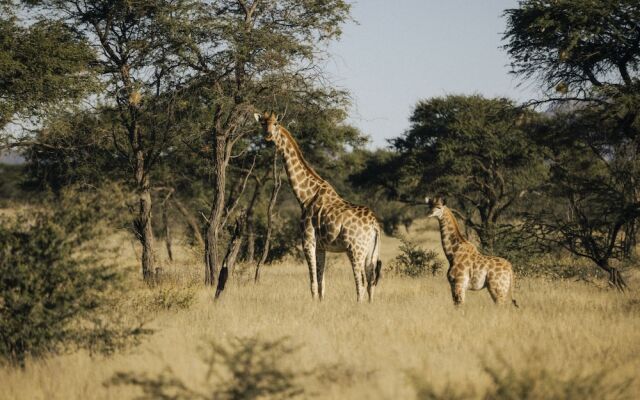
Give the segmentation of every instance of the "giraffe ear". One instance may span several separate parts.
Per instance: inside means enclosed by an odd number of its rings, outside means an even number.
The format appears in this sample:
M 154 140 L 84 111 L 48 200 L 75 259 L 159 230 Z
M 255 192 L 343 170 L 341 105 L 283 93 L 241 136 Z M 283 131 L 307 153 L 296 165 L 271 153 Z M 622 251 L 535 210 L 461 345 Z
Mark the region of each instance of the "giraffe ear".
M 256 121 L 259 122 L 260 122 L 261 116 L 259 113 L 254 113 L 253 115 Z

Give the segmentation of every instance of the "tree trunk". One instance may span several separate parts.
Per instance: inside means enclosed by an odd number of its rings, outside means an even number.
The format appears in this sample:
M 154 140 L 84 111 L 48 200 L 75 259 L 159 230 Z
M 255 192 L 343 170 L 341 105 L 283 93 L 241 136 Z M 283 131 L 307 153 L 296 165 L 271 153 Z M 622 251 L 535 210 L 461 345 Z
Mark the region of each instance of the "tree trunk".
M 261 180 L 256 178 L 256 183 L 255 188 L 247 209 L 236 221 L 235 228 L 224 258 L 218 279 L 217 287 L 215 296 L 216 300 L 224 290 L 226 282 L 229 276 L 233 275 L 234 270 L 237 258 L 239 253 L 247 230 L 249 226 L 253 227 L 254 212 L 262 187 Z M 244 190 L 244 184 L 242 188 L 237 195 L 241 196 Z
M 147 175 L 146 176 L 144 153 L 139 148 L 135 152 L 135 175 L 137 187 L 139 205 L 138 210 L 138 216 L 135 222 L 135 230 L 142 247 L 142 270 L 143 280 L 150 285 L 154 283 L 155 264 L 154 243 L 154 237 L 151 223 L 152 201 L 150 187 Z
M 255 223 L 252 219 L 247 221 L 247 237 L 246 244 L 245 261 L 249 263 L 253 263 L 255 256 Z
M 215 139 L 214 162 L 215 166 L 214 177 L 214 198 L 207 227 L 205 246 L 205 284 L 211 286 L 215 285 L 216 278 L 219 259 L 219 244 L 218 242 L 225 203 L 226 171 L 228 160 L 226 156 L 226 135 L 216 134 Z
M 623 254 L 625 258 L 630 258 L 634 257 L 636 252 L 635 250 L 637 242 L 636 238 L 637 234 L 636 220 L 635 219 L 628 222 L 625 226 L 624 231 L 623 250 Z
M 168 215 L 167 199 L 171 196 L 171 191 L 164 200 L 162 204 L 162 216 L 164 232 L 166 248 L 167 252 L 168 258 L 173 263 L 172 243 L 172 239 L 170 225 Z
M 494 224 L 487 221 L 483 221 L 481 231 L 479 236 L 482 248 L 493 255 L 496 236 L 496 229 Z
M 254 281 L 255 283 L 259 282 L 261 267 L 265 262 L 269 253 L 272 230 L 273 213 L 277 199 L 278 193 L 282 184 L 280 172 L 277 166 L 277 152 L 274 156 L 273 165 L 273 169 L 274 185 L 268 206 L 267 219 L 267 227 L 262 254 L 256 266 Z
M 597 262 L 598 266 L 609 274 L 609 284 L 618 290 L 624 292 L 627 287 L 626 283 L 623 278 L 618 269 L 609 265 L 608 260 L 602 260 Z
M 183 216 L 191 231 L 194 240 L 200 247 L 205 248 L 205 243 L 203 237 L 200 231 L 200 227 L 195 217 L 189 212 L 181 201 L 174 197 L 173 196 L 172 201 L 176 207 L 176 208 Z
M 234 232 L 227 249 L 219 276 L 215 296 L 217 300 L 224 290 L 228 278 L 233 272 L 238 254 L 242 244 L 242 239 L 244 235 L 244 230 L 246 226 L 246 217 L 240 217 L 236 222 Z
M 257 178 L 256 179 L 255 188 L 247 209 L 246 216 L 246 225 L 244 229 L 247 237 L 246 246 L 245 261 L 251 263 L 254 261 L 255 253 L 255 213 L 254 211 L 260 197 L 262 186 L 262 180 Z

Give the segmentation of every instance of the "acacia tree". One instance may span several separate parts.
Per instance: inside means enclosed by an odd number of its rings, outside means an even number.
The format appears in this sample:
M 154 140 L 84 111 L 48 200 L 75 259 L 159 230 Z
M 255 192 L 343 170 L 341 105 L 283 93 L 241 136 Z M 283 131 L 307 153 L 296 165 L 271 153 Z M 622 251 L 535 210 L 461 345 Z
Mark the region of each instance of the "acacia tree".
M 573 252 L 595 260 L 602 258 L 602 252 L 588 243 L 596 238 L 609 237 L 606 249 L 616 249 L 622 240 L 627 257 L 634 247 L 640 195 L 637 184 L 640 178 L 640 165 L 637 157 L 640 144 L 638 113 L 640 106 L 640 89 L 638 78 L 640 62 L 640 4 L 631 0 L 604 1 L 568 0 L 527 0 L 520 2 L 519 8 L 506 10 L 507 28 L 504 36 L 505 48 L 511 57 L 513 72 L 526 79 L 536 79 L 544 88 L 545 98 L 534 103 L 555 102 L 557 110 L 570 114 L 565 120 L 569 127 L 561 131 L 566 142 L 591 152 L 606 173 L 600 180 L 578 179 L 574 182 L 565 181 L 562 185 L 571 184 L 582 197 L 600 200 L 618 199 L 608 205 L 618 207 L 607 212 L 618 217 L 603 220 L 596 215 L 600 210 L 592 202 L 576 201 L 571 206 L 573 218 L 561 224 L 571 224 L 571 229 L 556 229 L 557 237 L 575 244 Z M 616 268 L 595 262 L 609 274 L 611 283 L 618 288 L 624 288 L 624 283 Z M 589 232 L 583 240 L 574 241 L 572 232 L 578 231 Z M 565 168 L 569 169 L 577 165 L 566 162 Z M 559 179 L 570 175 L 554 175 Z M 594 225 L 588 221 L 600 221 Z
M 373 165 L 374 170 L 392 171 L 382 175 L 388 191 L 398 197 L 408 199 L 421 198 L 427 193 L 439 193 L 451 198 L 464 216 L 466 226 L 476 232 L 484 248 L 492 251 L 499 226 L 505 223 L 504 218 L 517 201 L 529 190 L 537 185 L 545 174 L 540 150 L 529 137 L 529 123 L 535 116 L 506 99 L 487 99 L 480 96 L 449 96 L 442 98 L 433 98 L 418 103 L 410 119 L 411 127 L 404 135 L 390 141 L 397 154 L 385 162 L 386 166 Z
M 586 258 L 608 273 L 610 284 L 621 290 L 626 288 L 626 283 L 612 261 L 624 258 L 625 249 L 622 235 L 624 226 L 630 219 L 637 218 L 640 214 L 638 203 L 629 200 L 625 195 L 626 189 L 619 185 L 624 181 L 613 175 L 608 164 L 611 160 L 605 160 L 594 154 L 582 140 L 573 140 L 578 119 L 583 120 L 584 129 L 593 129 L 594 124 L 586 118 L 574 115 L 555 115 L 550 121 L 542 141 L 548 146 L 547 162 L 550 167 L 550 175 L 548 181 L 541 185 L 543 196 L 529 206 L 523 214 L 525 223 L 523 230 L 544 249 L 563 248 L 578 256 Z M 595 125 L 599 130 L 603 127 Z
M 193 18 L 188 35 L 168 36 L 192 71 L 191 87 L 196 89 L 202 106 L 199 111 L 211 116 L 203 120 L 191 144 L 191 148 L 203 148 L 212 159 L 213 181 L 213 200 L 208 217 L 205 241 L 205 283 L 213 285 L 220 267 L 220 238 L 229 210 L 236 208 L 227 202 L 227 172 L 230 162 L 255 141 L 246 135 L 256 130 L 250 114 L 257 109 L 287 104 L 278 98 L 291 92 L 311 100 L 310 93 L 329 98 L 339 96 L 335 91 L 315 91 L 318 75 L 317 61 L 326 42 L 339 36 L 341 24 L 348 18 L 349 6 L 341 0 L 307 1 L 282 0 L 269 2 L 260 0 L 225 0 L 203 5 Z
M 405 166 L 405 160 L 398 156 L 392 148 L 378 149 L 374 151 L 358 151 L 351 154 L 350 160 L 355 163 L 349 172 L 348 180 L 351 185 L 357 188 L 362 195 L 360 201 L 365 203 L 372 207 L 381 221 L 383 229 L 387 235 L 395 235 L 401 223 L 408 231 L 414 220 L 420 216 L 420 212 L 414 206 L 416 202 L 410 188 L 406 186 L 408 182 L 401 178 L 401 171 Z
M 196 10 L 200 5 L 193 1 L 101 1 L 89 2 L 78 0 L 34 0 L 29 2 L 44 17 L 75 28 L 73 29 L 97 51 L 100 77 L 105 89 L 98 98 L 101 113 L 110 115 L 112 143 L 115 150 L 128 165 L 132 182 L 137 196 L 137 216 L 134 222 L 134 230 L 142 246 L 142 275 L 146 282 L 153 282 L 154 262 L 154 238 L 151 223 L 152 198 L 150 176 L 153 168 L 176 134 L 173 123 L 174 109 L 171 94 L 180 84 L 180 60 L 171 49 L 165 38 L 167 30 L 189 22 L 178 18 L 185 9 Z
M 103 83 L 107 89 L 98 100 L 100 135 L 106 133 L 111 143 L 100 147 L 118 163 L 127 165 L 139 199 L 136 232 L 143 246 L 143 276 L 149 281 L 153 267 L 153 232 L 151 228 L 151 190 L 189 184 L 187 179 L 175 179 L 178 174 L 186 175 L 187 170 L 173 171 L 183 167 L 196 174 L 190 183 L 197 183 L 193 195 L 213 183 L 213 199 L 207 218 L 205 244 L 206 282 L 213 285 L 219 268 L 224 227 L 242 211 L 243 192 L 258 170 L 270 170 L 271 161 L 257 155 L 264 146 L 261 136 L 248 134 L 258 131 L 250 116 L 255 109 L 273 108 L 307 110 L 329 109 L 318 114 L 333 115 L 330 122 L 343 120 L 344 93 L 319 85 L 321 76 L 317 64 L 325 43 L 339 35 L 341 23 L 348 18 L 348 5 L 342 1 L 224 1 L 209 3 L 190 1 L 142 2 L 92 2 L 44 0 L 31 2 L 49 18 L 56 16 L 62 22 L 77 24 L 80 33 L 98 50 Z M 342 129 L 340 134 L 324 136 L 322 141 L 338 143 L 348 136 L 360 136 L 352 129 Z M 204 157 L 197 162 L 162 165 L 195 155 Z M 65 155 L 58 151 L 56 165 L 65 169 Z M 188 218 L 195 233 L 198 224 Z M 72 134 L 61 139 L 79 139 Z M 102 130 L 104 122 L 112 124 Z
M 27 138 L 21 136 L 25 133 L 16 128 L 11 132 L 3 129 L 11 122 L 42 116 L 44 111 L 83 97 L 96 88 L 96 83 L 92 69 L 95 53 L 86 40 L 64 24 L 54 21 L 39 21 L 29 25 L 15 16 L 16 6 L 10 2 L 0 9 L 4 12 L 0 18 L 0 131 L 2 135 L 0 146 L 7 147 L 22 146 Z

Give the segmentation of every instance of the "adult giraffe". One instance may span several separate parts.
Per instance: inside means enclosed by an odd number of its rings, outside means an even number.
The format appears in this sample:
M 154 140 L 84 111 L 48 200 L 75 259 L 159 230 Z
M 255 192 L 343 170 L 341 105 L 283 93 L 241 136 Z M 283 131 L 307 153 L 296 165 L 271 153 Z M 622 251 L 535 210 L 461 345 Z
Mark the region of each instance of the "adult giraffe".
M 300 149 L 290 132 L 278 123 L 277 116 L 271 111 L 263 114 L 254 114 L 255 120 L 262 125 L 266 140 L 274 142 L 277 151 L 283 154 L 287 174 L 294 193 L 302 209 L 301 223 L 303 234 L 303 248 L 308 265 L 312 298 L 324 298 L 325 293 L 324 276 L 325 258 L 326 252 L 346 252 L 352 265 L 358 303 L 362 300 L 366 283 L 369 301 L 373 300 L 374 290 L 380 277 L 381 263 L 379 255 L 381 232 L 378 222 L 373 212 L 368 207 L 355 205 L 341 198 L 330 184 L 319 176 L 304 159 Z

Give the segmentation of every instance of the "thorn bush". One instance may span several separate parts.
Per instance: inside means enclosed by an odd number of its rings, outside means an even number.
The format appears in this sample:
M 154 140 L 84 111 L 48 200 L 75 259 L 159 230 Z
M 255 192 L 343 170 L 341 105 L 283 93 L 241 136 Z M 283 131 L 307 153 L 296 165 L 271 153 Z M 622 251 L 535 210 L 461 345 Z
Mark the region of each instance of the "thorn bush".
M 435 276 L 442 270 L 444 266 L 443 262 L 439 259 L 437 253 L 432 250 L 426 250 L 405 238 L 401 238 L 401 244 L 399 248 L 401 252 L 391 263 L 392 270 L 397 274 L 414 278 L 422 277 L 429 273 Z

